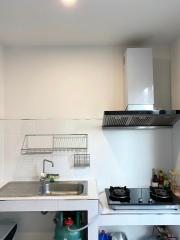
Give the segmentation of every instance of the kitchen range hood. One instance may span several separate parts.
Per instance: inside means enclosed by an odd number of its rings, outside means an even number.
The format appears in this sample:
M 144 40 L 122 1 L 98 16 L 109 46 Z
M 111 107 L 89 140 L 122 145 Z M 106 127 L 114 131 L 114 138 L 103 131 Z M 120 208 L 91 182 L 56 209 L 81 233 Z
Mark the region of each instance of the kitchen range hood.
M 154 92 L 153 69 L 153 65 L 152 48 L 127 48 L 124 58 L 124 74 L 125 98 L 124 111 L 105 111 L 103 119 L 103 128 L 141 128 L 172 127 L 180 118 L 180 110 L 164 110 L 154 109 Z

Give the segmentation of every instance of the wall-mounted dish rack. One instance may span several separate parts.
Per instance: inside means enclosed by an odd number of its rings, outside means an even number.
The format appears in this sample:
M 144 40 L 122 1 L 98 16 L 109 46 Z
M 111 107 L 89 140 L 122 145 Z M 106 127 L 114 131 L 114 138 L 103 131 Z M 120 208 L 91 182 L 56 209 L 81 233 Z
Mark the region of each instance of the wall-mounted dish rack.
M 76 168 L 81 167 L 90 167 L 90 154 L 86 154 L 88 153 L 84 154 L 74 154 L 74 166 L 75 168 L 78 167 Z
M 21 150 L 21 154 L 24 155 L 31 155 L 48 154 L 52 154 L 55 152 L 73 152 L 74 154 L 74 167 L 89 167 L 90 165 L 90 156 L 91 155 L 87 154 L 88 148 L 88 134 L 28 134 L 30 135 L 25 135 L 22 146 Z

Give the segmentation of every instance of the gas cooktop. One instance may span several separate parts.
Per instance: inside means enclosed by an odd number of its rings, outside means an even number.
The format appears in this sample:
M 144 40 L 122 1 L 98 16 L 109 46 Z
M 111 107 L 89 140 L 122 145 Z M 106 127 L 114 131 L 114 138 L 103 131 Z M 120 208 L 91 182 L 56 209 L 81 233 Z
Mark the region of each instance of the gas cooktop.
M 106 194 L 109 207 L 112 209 L 117 210 L 132 210 L 130 209 L 139 210 L 164 210 L 177 210 L 179 209 L 180 201 L 172 192 L 170 189 L 156 188 L 152 187 L 148 188 L 137 188 L 117 187 L 110 187 L 109 189 L 105 189 Z

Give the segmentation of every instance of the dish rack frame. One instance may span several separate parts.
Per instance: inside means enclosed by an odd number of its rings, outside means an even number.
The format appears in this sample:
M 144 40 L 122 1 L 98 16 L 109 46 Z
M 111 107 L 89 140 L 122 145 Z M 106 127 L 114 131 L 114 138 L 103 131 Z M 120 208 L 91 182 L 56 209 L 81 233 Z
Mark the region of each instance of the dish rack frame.
M 52 154 L 56 152 L 70 152 L 74 153 L 74 167 L 90 167 L 90 154 L 87 153 L 88 149 L 88 134 L 26 134 L 24 138 L 21 150 L 21 154 L 24 155 L 35 155 Z M 39 141 L 42 139 L 48 138 L 48 144 L 45 145 L 47 146 L 33 147 L 31 145 L 31 141 L 36 141 L 39 137 Z

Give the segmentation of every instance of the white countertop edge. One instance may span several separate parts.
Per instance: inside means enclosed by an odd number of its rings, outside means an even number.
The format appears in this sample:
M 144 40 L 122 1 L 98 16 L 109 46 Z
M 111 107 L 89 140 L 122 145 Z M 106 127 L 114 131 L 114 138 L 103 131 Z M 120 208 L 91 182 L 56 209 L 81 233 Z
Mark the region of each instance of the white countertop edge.
M 36 196 L 18 197 L 0 197 L 0 201 L 19 201 L 36 200 L 98 200 L 99 197 L 98 196 L 97 185 L 96 180 L 92 179 L 71 179 L 57 179 L 57 181 L 88 181 L 88 193 L 87 195 L 69 196 Z M 0 188 L 1 188 L 9 182 L 7 181 L 0 181 Z
M 0 188 L 1 188 L 9 182 L 6 181 L 0 181 Z

